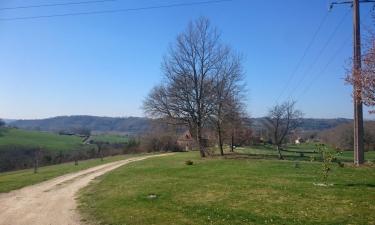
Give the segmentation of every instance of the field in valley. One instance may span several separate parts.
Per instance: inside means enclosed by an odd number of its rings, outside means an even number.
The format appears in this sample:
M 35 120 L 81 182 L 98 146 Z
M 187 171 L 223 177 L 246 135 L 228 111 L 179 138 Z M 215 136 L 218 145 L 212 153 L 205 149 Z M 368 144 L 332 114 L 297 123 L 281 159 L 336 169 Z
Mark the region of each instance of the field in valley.
M 19 129 L 14 129 L 2 128 L 0 132 L 0 148 L 5 148 L 9 146 L 17 146 L 22 147 L 33 148 L 40 147 L 50 151 L 69 151 L 78 149 L 82 147 L 82 138 L 75 136 L 60 135 L 58 134 L 45 132 L 35 131 L 31 131 Z
M 61 151 L 72 151 L 87 148 L 82 142 L 83 138 L 77 136 L 71 135 L 60 135 L 55 133 L 47 132 L 33 131 L 17 129 L 0 128 L 0 149 L 5 148 L 9 146 L 14 146 L 32 148 L 40 147 L 46 150 L 54 152 Z M 129 138 L 125 136 L 116 135 L 112 134 L 104 134 L 102 135 L 94 135 L 90 138 L 94 141 L 98 141 L 107 142 L 111 144 L 125 143 L 128 142 Z

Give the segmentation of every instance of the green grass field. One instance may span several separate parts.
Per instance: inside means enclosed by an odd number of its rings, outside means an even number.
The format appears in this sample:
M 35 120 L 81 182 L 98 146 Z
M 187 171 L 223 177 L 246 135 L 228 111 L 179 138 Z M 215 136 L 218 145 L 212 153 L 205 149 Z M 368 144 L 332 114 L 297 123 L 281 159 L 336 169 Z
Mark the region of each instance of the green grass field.
M 138 156 L 141 154 L 136 155 L 123 155 L 108 157 L 104 158 L 104 162 L 99 159 L 92 159 L 88 160 L 80 161 L 78 165 L 74 165 L 74 162 L 66 163 L 55 165 L 50 166 L 40 167 L 37 174 L 34 174 L 32 169 L 21 170 L 12 172 L 8 172 L 0 173 L 0 193 L 7 192 L 44 181 L 59 176 L 69 173 L 74 172 L 85 169 L 95 166 L 128 158 Z
M 16 146 L 32 148 L 35 147 L 40 147 L 46 150 L 53 151 L 69 151 L 81 149 L 89 147 L 87 145 L 83 145 L 81 137 L 75 136 L 61 135 L 53 133 L 36 131 L 31 131 L 19 129 L 6 129 L 2 128 L 0 131 L 0 149 L 5 148 L 9 146 Z M 97 141 L 107 142 L 111 144 L 117 144 L 126 143 L 129 141 L 129 137 L 111 134 L 92 135 L 92 140 Z
M 316 153 L 317 154 L 309 153 L 310 152 L 317 152 L 316 144 L 302 144 L 300 145 L 290 145 L 285 149 L 288 151 L 292 151 L 305 152 L 302 158 L 300 153 L 290 152 L 282 152 L 283 156 L 287 159 L 292 160 L 305 160 L 303 161 L 310 160 L 311 155 L 320 158 L 320 155 Z M 240 147 L 236 149 L 236 152 L 249 155 L 258 156 L 262 158 L 274 158 L 278 156 L 278 153 L 272 145 L 258 145 L 260 146 L 246 147 Z M 345 162 L 353 162 L 353 151 L 343 151 L 341 155 L 338 156 L 338 159 Z M 375 162 L 375 151 L 365 152 L 365 157 L 366 161 Z
M 92 140 L 95 141 L 107 142 L 111 144 L 116 144 L 127 143 L 129 140 L 129 138 L 125 136 L 110 134 L 104 134 L 102 135 L 96 135 L 91 137 Z
M 116 170 L 99 178 L 80 193 L 80 209 L 85 219 L 96 224 L 127 224 L 131 225 L 152 224 L 223 224 L 351 224 L 375 224 L 375 167 L 356 168 L 349 166 L 342 168 L 335 166 L 328 181 L 335 186 L 321 187 L 312 184 L 320 181 L 319 173 L 321 166 L 319 162 L 278 160 L 272 159 L 223 159 L 219 157 L 212 159 L 200 159 L 198 152 L 189 152 L 161 158 L 150 159 L 130 164 Z M 193 160 L 195 165 L 185 165 L 185 160 Z M 156 194 L 156 198 L 149 197 Z
M 70 136 L 60 135 L 52 133 L 35 131 L 30 131 L 18 129 L 1 129 L 0 134 L 0 149 L 7 146 L 34 147 L 40 147 L 47 150 L 52 151 L 65 151 L 76 150 L 82 148 L 82 139 L 76 136 Z

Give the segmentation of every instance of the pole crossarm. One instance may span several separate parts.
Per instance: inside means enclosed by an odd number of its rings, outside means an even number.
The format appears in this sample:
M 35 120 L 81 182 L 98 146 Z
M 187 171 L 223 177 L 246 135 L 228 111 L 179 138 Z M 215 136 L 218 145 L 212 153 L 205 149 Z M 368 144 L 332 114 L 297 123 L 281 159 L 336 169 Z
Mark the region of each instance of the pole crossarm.
M 337 5 L 350 4 L 352 7 L 353 5 L 353 1 L 333 1 L 335 2 L 331 2 L 329 6 L 329 10 L 330 10 L 335 6 L 333 5 Z M 375 3 L 375 0 L 361 0 L 358 2 L 363 3 Z

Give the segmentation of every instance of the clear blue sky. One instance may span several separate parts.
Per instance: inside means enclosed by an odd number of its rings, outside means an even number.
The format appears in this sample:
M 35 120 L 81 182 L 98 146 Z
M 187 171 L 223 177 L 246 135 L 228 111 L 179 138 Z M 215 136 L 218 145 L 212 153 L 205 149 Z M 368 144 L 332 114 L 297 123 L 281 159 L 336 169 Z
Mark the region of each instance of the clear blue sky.
M 15 21 L 0 21 L 0 118 L 42 118 L 63 115 L 144 116 L 141 108 L 142 102 L 152 87 L 160 82 L 162 76 L 160 68 L 161 60 L 169 45 L 190 21 L 202 16 L 208 17 L 222 32 L 222 40 L 230 45 L 245 56 L 244 66 L 248 88 L 248 110 L 253 117 L 264 116 L 283 90 L 290 75 L 297 64 L 318 26 L 328 9 L 328 0 L 272 0 L 266 1 L 244 0 L 235 0 L 231 2 L 217 4 L 138 11 L 110 14 Z M 280 101 L 291 95 L 298 101 L 298 107 L 304 112 L 306 117 L 325 118 L 352 117 L 351 86 L 344 86 L 345 66 L 352 54 L 351 39 L 352 26 L 351 12 L 347 14 L 342 25 L 317 62 L 311 66 L 317 56 L 350 7 L 346 6 L 337 6 L 329 15 L 309 52 Z M 192 2 L 201 0 L 118 0 L 113 2 L 86 5 L 0 11 L 0 18 L 40 15 L 150 6 L 186 2 Z M 0 8 L 25 5 L 68 2 L 68 0 L 1 0 Z M 367 4 L 362 7 L 362 20 L 366 27 L 374 27 L 368 12 L 372 5 Z M 331 62 L 323 73 L 319 73 L 327 62 Z M 367 30 L 363 27 L 364 37 Z M 372 118 L 366 112 L 365 117 Z M 338 48 L 343 48 L 336 54 Z M 333 61 L 329 60 L 336 55 Z

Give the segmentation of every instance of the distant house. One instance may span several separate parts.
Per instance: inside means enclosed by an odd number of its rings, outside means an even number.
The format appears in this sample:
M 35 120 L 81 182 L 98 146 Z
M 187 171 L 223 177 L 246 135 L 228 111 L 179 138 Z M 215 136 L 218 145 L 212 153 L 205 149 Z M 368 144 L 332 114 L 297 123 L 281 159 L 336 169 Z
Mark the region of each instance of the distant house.
M 178 145 L 185 149 L 187 151 L 192 150 L 195 142 L 195 140 L 192 136 L 189 130 L 187 130 L 181 135 L 180 136 L 177 140 Z
M 182 135 L 181 134 L 177 140 L 178 145 L 185 149 L 186 151 L 191 150 L 193 150 L 194 147 L 196 147 L 196 141 L 195 137 L 193 137 L 189 130 L 186 130 Z M 207 130 L 204 130 L 202 136 L 202 143 L 204 147 L 207 147 L 211 145 L 215 140 L 215 135 L 211 132 Z
M 297 137 L 299 138 L 295 139 L 295 144 L 298 144 L 305 143 L 305 140 L 303 138 Z

